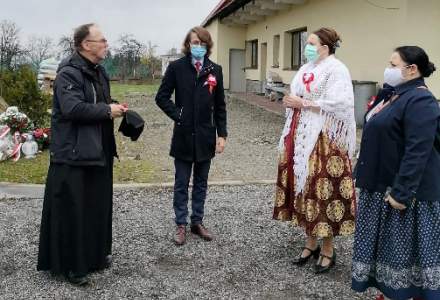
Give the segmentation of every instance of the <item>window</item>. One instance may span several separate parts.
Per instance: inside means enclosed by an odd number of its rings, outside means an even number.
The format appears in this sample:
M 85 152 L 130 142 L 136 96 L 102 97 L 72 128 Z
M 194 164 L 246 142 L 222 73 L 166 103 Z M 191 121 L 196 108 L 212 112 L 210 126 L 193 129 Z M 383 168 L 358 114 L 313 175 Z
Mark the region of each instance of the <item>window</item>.
M 252 40 L 246 42 L 246 66 L 247 68 L 256 69 L 258 68 L 258 40 Z
M 302 65 L 306 63 L 306 59 L 303 52 L 307 39 L 307 28 L 304 28 L 285 32 L 284 38 L 285 37 L 284 67 L 284 69 L 291 70 L 298 70 Z
M 277 68 L 279 67 L 279 62 L 280 44 L 280 35 L 275 35 L 273 41 L 273 62 L 272 67 Z

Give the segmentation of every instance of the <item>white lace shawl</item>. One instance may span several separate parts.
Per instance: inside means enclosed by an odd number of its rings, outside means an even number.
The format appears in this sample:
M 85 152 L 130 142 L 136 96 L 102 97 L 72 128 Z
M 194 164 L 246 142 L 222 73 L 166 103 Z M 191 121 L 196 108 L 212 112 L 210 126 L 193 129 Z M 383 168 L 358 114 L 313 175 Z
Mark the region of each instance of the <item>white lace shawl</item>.
M 317 64 L 312 63 L 308 63 L 301 67 L 293 79 L 291 85 L 291 93 L 316 103 L 320 109 L 318 113 L 309 109 L 301 109 L 300 117 L 295 136 L 293 159 L 294 179 L 295 195 L 300 194 L 304 189 L 309 171 L 308 168 L 308 161 L 318 139 L 320 133 L 324 132 L 332 142 L 334 142 L 342 149 L 348 151 L 350 159 L 354 154 L 356 141 L 356 126 L 354 116 L 354 102 L 353 89 L 350 75 L 346 66 L 332 55 Z M 286 122 L 279 143 L 279 150 L 284 152 L 284 140 L 290 131 L 290 127 L 293 115 L 293 109 L 288 108 L 286 111 Z M 310 85 L 310 93 L 307 89 L 302 79 L 304 73 L 314 73 L 314 79 Z

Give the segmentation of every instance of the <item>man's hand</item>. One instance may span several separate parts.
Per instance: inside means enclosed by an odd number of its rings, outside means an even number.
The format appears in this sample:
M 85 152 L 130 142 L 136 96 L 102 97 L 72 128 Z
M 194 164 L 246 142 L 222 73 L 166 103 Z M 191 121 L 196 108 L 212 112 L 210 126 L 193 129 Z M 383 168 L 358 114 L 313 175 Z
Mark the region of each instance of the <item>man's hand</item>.
M 217 139 L 216 148 L 216 153 L 219 154 L 224 152 L 226 141 L 226 139 L 222 137 L 218 137 Z
M 303 99 L 297 96 L 293 95 L 285 95 L 283 98 L 283 104 L 285 107 L 292 108 L 303 108 Z
M 122 117 L 124 113 L 129 109 L 123 105 L 117 104 L 110 104 L 111 112 L 111 117 L 114 118 Z
M 385 198 L 385 202 L 388 202 L 393 208 L 398 210 L 402 210 L 406 209 L 406 207 L 405 205 L 398 202 L 390 195 L 389 195 Z

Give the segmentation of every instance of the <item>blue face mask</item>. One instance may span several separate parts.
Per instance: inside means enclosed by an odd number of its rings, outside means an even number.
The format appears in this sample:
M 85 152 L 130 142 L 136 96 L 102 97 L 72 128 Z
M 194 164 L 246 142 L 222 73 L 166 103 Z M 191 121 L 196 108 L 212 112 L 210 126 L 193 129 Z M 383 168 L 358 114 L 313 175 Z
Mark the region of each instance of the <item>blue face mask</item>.
M 305 45 L 304 54 L 308 62 L 315 62 L 319 57 L 318 51 L 316 46 L 309 44 Z
M 196 59 L 201 59 L 206 55 L 207 51 L 206 46 L 198 45 L 191 45 L 191 55 Z

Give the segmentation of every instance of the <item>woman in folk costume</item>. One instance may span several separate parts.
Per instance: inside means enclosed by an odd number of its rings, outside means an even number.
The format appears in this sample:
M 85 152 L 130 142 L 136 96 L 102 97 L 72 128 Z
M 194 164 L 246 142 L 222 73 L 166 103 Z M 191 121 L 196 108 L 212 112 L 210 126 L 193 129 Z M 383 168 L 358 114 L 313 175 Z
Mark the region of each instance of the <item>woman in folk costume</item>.
M 381 291 L 388 299 L 401 300 L 413 299 L 436 300 L 440 298 L 440 108 L 435 96 L 429 90 L 423 78 L 430 76 L 436 69 L 424 50 L 417 46 L 403 46 L 395 49 L 391 55 L 388 66 L 384 73 L 384 82 L 393 87 L 394 92 L 391 98 L 382 100 L 366 114 L 366 121 L 364 125 L 356 175 L 356 185 L 360 190 L 357 208 L 356 231 L 354 238 L 352 265 L 352 289 L 362 293 L 372 286 Z M 382 295 L 376 299 L 385 299 Z
M 337 32 L 329 28 L 321 28 L 308 37 L 305 53 L 308 63 L 301 67 L 292 81 L 290 95 L 283 98 L 283 104 L 287 107 L 286 112 L 287 118 L 279 144 L 280 154 L 275 205 L 273 219 L 288 221 L 305 229 L 307 238 L 303 251 L 294 262 L 297 265 L 303 265 L 312 257 L 318 259 L 314 269 L 317 274 L 325 272 L 335 265 L 336 254 L 333 245 L 333 237 L 339 235 L 351 235 L 354 231 L 355 192 L 352 177 L 352 168 L 350 159 L 354 153 L 356 140 L 356 128 L 354 116 L 354 108 L 353 89 L 349 72 L 345 65 L 333 56 L 341 40 Z M 318 237 L 323 239 L 322 249 L 318 244 Z

